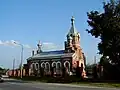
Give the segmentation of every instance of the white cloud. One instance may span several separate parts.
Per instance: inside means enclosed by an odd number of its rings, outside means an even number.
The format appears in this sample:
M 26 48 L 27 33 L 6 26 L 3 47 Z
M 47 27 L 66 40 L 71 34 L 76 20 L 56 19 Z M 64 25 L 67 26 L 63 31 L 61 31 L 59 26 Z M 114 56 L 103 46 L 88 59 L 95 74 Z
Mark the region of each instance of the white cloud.
M 43 51 L 57 50 L 64 49 L 62 47 L 53 43 L 49 42 L 43 42 L 41 47 Z M 19 44 L 21 43 L 18 41 L 13 40 L 1 41 L 0 39 L 0 45 L 7 46 L 13 47 L 11 48 L 18 46 L 16 47 L 21 46 Z M 36 49 L 27 44 L 23 44 L 24 48 L 27 48 L 31 50 L 34 49 L 34 50 Z M 17 43 L 18 43 L 18 44 L 17 45 Z M 36 46 L 36 48 L 37 48 L 37 47 Z
M 20 45 L 18 45 L 19 43 L 20 42 L 13 40 L 7 41 L 9 40 L 5 41 L 1 41 L 0 39 L 0 45 L 13 47 L 18 46 Z M 25 47 L 23 48 L 32 48 L 27 44 L 22 45 Z M 18 43 L 18 44 L 17 45 L 17 43 Z
M 0 39 L 0 45 L 4 44 L 3 43 Z
M 22 45 L 26 48 L 27 48 L 31 49 L 32 47 L 30 45 L 26 44 L 27 45 Z
M 58 45 L 55 44 L 50 42 L 45 42 L 43 43 L 42 44 L 42 49 L 46 51 L 53 50 L 57 50 L 64 49 Z
M 54 43 L 48 42 L 44 42 L 43 45 L 54 45 Z

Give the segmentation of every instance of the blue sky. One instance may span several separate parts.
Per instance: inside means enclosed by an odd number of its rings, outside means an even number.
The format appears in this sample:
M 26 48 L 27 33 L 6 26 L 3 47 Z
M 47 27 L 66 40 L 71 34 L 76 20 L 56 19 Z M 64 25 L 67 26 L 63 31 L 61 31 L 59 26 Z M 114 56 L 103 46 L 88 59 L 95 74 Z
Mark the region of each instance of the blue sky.
M 64 42 L 66 39 L 66 35 L 70 28 L 71 23 L 70 21 L 72 14 L 75 18 L 75 24 L 78 31 L 80 32 L 81 38 L 80 44 L 83 49 L 87 58 L 87 62 L 89 63 L 93 63 L 94 56 L 97 55 L 97 59 L 99 59 L 99 55 L 95 54 L 97 53 L 97 44 L 100 40 L 96 39 L 90 35 L 85 31 L 89 27 L 87 23 L 87 15 L 86 13 L 92 10 L 98 10 L 102 13 L 102 4 L 103 0 L 53 0 L 0 0 L 0 66 L 11 68 L 12 66 L 12 62 L 15 57 L 16 61 L 16 66 L 17 68 L 20 62 L 20 57 L 21 47 L 14 45 L 13 42 L 16 41 L 22 44 L 24 44 L 24 63 L 26 63 L 26 58 L 30 56 L 31 56 L 31 50 L 36 48 L 37 43 L 39 39 L 43 45 L 43 50 L 55 50 L 56 48 L 60 49 L 63 48 Z

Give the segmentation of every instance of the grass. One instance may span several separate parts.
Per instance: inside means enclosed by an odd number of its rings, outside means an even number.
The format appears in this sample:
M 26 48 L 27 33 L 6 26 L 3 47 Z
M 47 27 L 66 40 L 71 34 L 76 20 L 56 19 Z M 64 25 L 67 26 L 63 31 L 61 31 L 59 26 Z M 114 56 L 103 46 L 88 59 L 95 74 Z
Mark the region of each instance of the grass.
M 75 82 L 77 83 L 72 83 L 70 84 L 77 85 L 83 85 L 90 86 L 103 87 L 116 88 L 120 88 L 120 83 L 105 83 L 103 82 L 99 83 L 95 82 L 97 83 L 89 82 Z
M 43 78 L 37 77 L 23 77 L 22 80 L 25 81 L 33 81 L 37 82 L 50 83 L 63 83 L 61 84 L 65 83 L 65 84 L 80 85 L 92 86 L 103 87 L 109 87 L 120 88 L 120 83 L 106 82 L 95 82 L 84 80 L 83 80 L 76 78 L 72 77 L 66 78 L 58 78 L 44 77 Z M 14 79 L 19 79 L 19 80 L 21 79 L 17 77 L 17 78 Z

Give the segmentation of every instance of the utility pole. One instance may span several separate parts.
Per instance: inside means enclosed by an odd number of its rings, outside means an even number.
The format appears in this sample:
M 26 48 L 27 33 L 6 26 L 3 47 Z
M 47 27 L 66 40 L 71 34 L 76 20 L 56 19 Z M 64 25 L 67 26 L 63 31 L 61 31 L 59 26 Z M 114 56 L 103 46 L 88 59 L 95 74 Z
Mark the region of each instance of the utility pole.
M 14 73 L 15 65 L 15 59 L 13 59 L 13 75 L 14 77 Z
M 19 43 L 13 42 L 16 44 L 20 45 L 22 50 L 21 51 L 21 57 L 20 70 L 20 76 L 22 79 L 23 70 L 22 72 L 23 68 L 22 70 L 23 58 L 23 45 Z
M 94 64 L 96 64 L 96 56 L 94 56 Z
M 23 66 L 22 68 L 23 60 L 23 45 L 21 44 L 22 51 L 21 52 L 21 68 L 20 66 L 21 71 L 20 69 L 21 73 L 19 74 L 21 74 L 21 78 L 22 78 L 23 72 Z

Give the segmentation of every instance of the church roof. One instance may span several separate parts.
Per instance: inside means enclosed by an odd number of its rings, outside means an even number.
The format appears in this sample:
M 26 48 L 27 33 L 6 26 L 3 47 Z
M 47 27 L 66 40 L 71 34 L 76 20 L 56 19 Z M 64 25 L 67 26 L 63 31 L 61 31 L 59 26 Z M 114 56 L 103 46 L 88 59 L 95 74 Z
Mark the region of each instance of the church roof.
M 64 53 L 64 50 L 59 50 L 55 51 L 41 52 L 40 54 L 36 54 L 33 56 L 28 58 L 27 60 L 38 59 L 46 59 L 59 58 L 68 57 L 72 57 L 73 53 Z
M 64 50 L 58 50 L 54 51 L 48 51 L 40 53 L 40 55 L 53 54 L 63 54 L 64 52 Z

